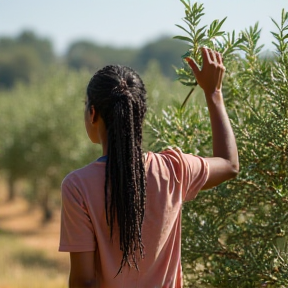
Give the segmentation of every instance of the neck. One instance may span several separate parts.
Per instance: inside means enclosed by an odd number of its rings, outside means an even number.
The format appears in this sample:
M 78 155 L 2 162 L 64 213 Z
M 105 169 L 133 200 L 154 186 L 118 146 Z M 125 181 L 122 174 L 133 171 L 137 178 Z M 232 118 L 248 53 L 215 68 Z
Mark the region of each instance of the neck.
M 108 141 L 106 141 L 108 140 L 104 141 L 101 143 L 102 147 L 102 154 L 103 156 L 107 155 L 108 151 Z
M 102 147 L 102 156 L 107 155 L 108 151 L 108 139 L 106 127 L 104 122 L 101 117 L 99 120 L 98 132 L 97 130 L 98 136 L 98 142 Z

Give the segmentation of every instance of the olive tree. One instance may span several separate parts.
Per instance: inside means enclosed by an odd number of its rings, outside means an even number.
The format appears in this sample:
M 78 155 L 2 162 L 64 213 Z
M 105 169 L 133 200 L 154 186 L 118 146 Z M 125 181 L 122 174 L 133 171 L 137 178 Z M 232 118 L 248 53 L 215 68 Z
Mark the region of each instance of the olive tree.
M 236 137 L 238 146 L 241 172 L 237 179 L 227 182 L 211 190 L 200 192 L 195 201 L 185 204 L 183 210 L 182 260 L 187 288 L 207 285 L 217 287 L 288 287 L 288 248 L 286 236 L 288 232 L 287 218 L 288 184 L 288 71 L 288 13 L 282 10 L 280 24 L 273 20 L 276 28 L 274 45 L 276 49 L 272 59 L 266 60 L 260 55 L 264 48 L 258 44 L 261 30 L 258 23 L 248 29 L 243 30 L 237 38 L 234 32 L 228 34 L 220 29 L 225 20 L 215 20 L 208 26 L 201 26 L 201 19 L 204 14 L 204 8 L 202 4 L 181 1 L 185 8 L 185 22 L 188 28 L 178 25 L 187 35 L 174 37 L 188 42 L 190 49 L 183 57 L 191 56 L 201 65 L 199 47 L 205 45 L 223 53 L 227 70 L 223 90 L 226 105 Z M 180 82 L 191 87 L 185 102 L 166 108 L 161 116 L 151 114 L 148 119 L 149 127 L 157 140 L 150 145 L 158 150 L 173 145 L 180 146 L 186 152 L 207 156 L 211 155 L 211 134 L 207 110 L 201 101 L 201 92 L 189 67 L 183 62 L 183 67 L 177 70 Z
M 90 78 L 90 74 L 85 71 L 76 72 L 70 71 L 62 67 L 53 67 L 45 81 L 38 81 L 28 85 L 20 84 L 12 90 L 3 92 L 1 96 L 0 112 L 2 116 L 0 120 L 1 129 L 0 142 L 0 155 L 1 169 L 5 174 L 10 184 L 9 200 L 14 197 L 13 187 L 16 181 L 21 179 L 26 181 L 28 187 L 20 196 L 26 196 L 30 201 L 42 206 L 44 218 L 48 220 L 51 216 L 53 205 L 60 200 L 59 190 L 61 182 L 67 173 L 93 160 L 98 156 L 100 151 L 92 145 L 86 135 L 84 124 L 84 110 L 85 88 Z

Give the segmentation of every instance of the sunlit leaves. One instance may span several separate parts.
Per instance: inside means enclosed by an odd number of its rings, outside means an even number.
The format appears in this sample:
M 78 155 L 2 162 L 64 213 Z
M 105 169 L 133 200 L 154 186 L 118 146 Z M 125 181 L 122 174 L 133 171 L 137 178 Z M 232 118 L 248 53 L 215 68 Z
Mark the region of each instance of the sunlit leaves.
M 288 57 L 287 59 L 288 41 L 288 12 L 286 12 L 283 8 L 281 16 L 281 23 L 279 26 L 277 23 L 274 19 L 271 19 L 277 28 L 279 33 L 271 32 L 274 37 L 276 41 L 277 42 L 274 41 L 272 42 L 276 48 L 276 53 L 280 56 L 283 63 L 284 65 L 286 62 L 286 68 L 287 66 Z
M 187 28 L 177 24 L 176 26 L 185 32 L 186 36 L 175 36 L 174 38 L 187 42 L 189 46 L 189 50 L 181 58 L 189 57 L 193 58 L 200 67 L 201 65 L 201 54 L 200 47 L 206 46 L 220 52 L 225 57 L 229 60 L 229 55 L 233 53 L 238 47 L 241 42 L 241 38 L 236 38 L 234 30 L 231 35 L 222 30 L 222 27 L 227 17 L 221 20 L 217 19 L 213 21 L 210 25 L 201 25 L 201 19 L 204 14 L 204 5 L 196 2 L 192 5 L 189 1 L 180 0 L 185 7 L 185 16 L 182 21 L 186 24 Z M 178 80 L 183 84 L 187 86 L 191 86 L 191 93 L 187 95 L 186 101 L 183 103 L 182 107 L 184 107 L 189 99 L 190 95 L 197 84 L 191 69 L 187 64 L 186 61 L 183 61 L 183 67 L 175 70 L 178 76 Z
M 277 52 L 267 59 L 263 53 L 263 45 L 259 44 L 261 33 L 258 23 L 242 31 L 238 38 L 234 32 L 228 34 L 220 28 L 226 19 L 213 21 L 211 25 L 203 25 L 201 22 L 204 11 L 203 5 L 195 3 L 191 6 L 190 1 L 181 1 L 185 6 L 185 28 L 177 25 L 187 35 L 177 38 L 188 42 L 190 49 L 183 57 L 192 57 L 200 67 L 199 48 L 203 44 L 224 54 L 224 63 L 227 69 L 223 89 L 226 105 L 237 141 L 240 163 L 240 175 L 235 180 L 224 183 L 211 191 L 200 192 L 195 201 L 185 204 L 183 211 L 182 248 L 182 260 L 187 286 L 202 284 L 224 288 L 233 287 L 248 288 L 264 287 L 275 288 L 288 286 L 288 236 L 287 214 L 288 196 L 288 52 L 287 46 L 288 14 L 282 9 L 280 24 L 273 20 L 277 31 L 272 33 L 275 39 L 274 44 Z M 183 60 L 183 67 L 177 70 L 179 82 L 192 88 L 186 99 L 192 98 L 184 110 L 178 105 L 167 107 L 161 116 L 152 115 L 149 119 L 151 128 L 157 140 L 153 147 L 159 150 L 171 145 L 183 147 L 184 151 L 210 156 L 211 140 L 207 111 L 204 105 L 197 105 L 194 89 L 197 85 L 188 65 Z M 236 55 L 238 49 L 241 53 Z
M 58 199 L 59 195 L 52 194 L 53 189 L 59 189 L 62 180 L 69 171 L 78 168 L 97 157 L 93 151 L 92 146 L 87 138 L 84 126 L 83 113 L 84 106 L 83 102 L 85 95 L 85 86 L 90 76 L 87 72 L 83 71 L 77 73 L 68 70 L 63 67 L 52 67 L 47 73 L 46 80 L 28 85 L 18 85 L 10 91 L 2 92 L 0 110 L 1 115 L 0 126 L 2 132 L 0 136 L 0 156 L 1 168 L 11 180 L 15 181 L 25 178 L 26 182 L 30 188 L 26 191 L 22 191 L 23 196 L 29 194 L 29 199 L 37 202 L 43 198 L 43 192 L 49 198 Z

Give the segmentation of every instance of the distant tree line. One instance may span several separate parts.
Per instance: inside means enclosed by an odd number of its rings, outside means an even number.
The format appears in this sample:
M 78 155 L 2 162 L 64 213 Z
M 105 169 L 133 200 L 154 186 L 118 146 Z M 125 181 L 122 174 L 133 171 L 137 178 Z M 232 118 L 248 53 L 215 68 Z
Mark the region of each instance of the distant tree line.
M 144 72 L 150 61 L 155 60 L 159 62 L 159 66 L 162 73 L 170 78 L 176 77 L 173 67 L 181 65 L 181 58 L 178 56 L 183 54 L 187 49 L 187 45 L 168 37 L 164 37 L 147 44 L 140 48 L 117 48 L 110 46 L 100 45 L 91 41 L 84 41 L 80 40 L 71 44 L 63 56 L 57 56 L 53 48 L 53 44 L 50 40 L 37 35 L 32 31 L 24 31 L 15 37 L 0 37 L 0 88 L 10 89 L 18 82 L 31 83 L 35 78 L 44 77 L 49 65 L 63 65 L 69 68 L 79 70 L 86 67 L 91 73 L 107 64 L 120 64 L 130 66 L 140 72 Z
M 76 70 L 68 68 L 66 64 L 47 68 L 45 78 L 38 81 L 34 80 L 30 83 L 17 83 L 10 89 L 3 89 L 0 94 L 0 181 L 6 184 L 7 192 L 2 190 L 1 196 L 12 202 L 17 197 L 23 197 L 30 203 L 41 208 L 44 222 L 52 219 L 54 208 L 59 209 L 60 197 L 59 191 L 63 178 L 70 172 L 92 161 L 101 155 L 100 146 L 91 144 L 86 134 L 83 115 L 86 86 L 92 74 L 86 69 Z M 147 99 L 149 110 L 153 108 L 153 113 L 160 113 L 161 109 L 172 103 L 178 96 L 183 98 L 187 93 L 186 88 L 177 81 L 172 81 L 167 77 L 163 76 L 157 62 L 151 61 L 144 73 L 141 74 L 148 92 Z M 146 151 L 151 140 L 147 129 L 145 129 L 144 142 Z
M 5 37 L 0 38 L 0 88 L 12 88 L 17 81 L 26 82 L 32 81 L 32 80 L 35 75 L 41 74 L 45 71 L 45 67 L 56 60 L 52 44 L 48 39 L 40 38 L 36 36 L 33 32 L 25 31 L 15 38 Z

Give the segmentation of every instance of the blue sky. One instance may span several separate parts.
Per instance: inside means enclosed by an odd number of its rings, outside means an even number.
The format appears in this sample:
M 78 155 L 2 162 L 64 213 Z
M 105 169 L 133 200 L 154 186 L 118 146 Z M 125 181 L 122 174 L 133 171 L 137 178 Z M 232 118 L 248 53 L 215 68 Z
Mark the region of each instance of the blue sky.
M 63 53 L 71 42 L 82 39 L 89 40 L 101 44 L 114 45 L 120 47 L 130 46 L 138 47 L 163 35 L 173 35 L 184 34 L 175 25 L 184 23 L 180 20 L 184 17 L 184 5 L 178 0 L 79 0 L 0 0 L 0 36 L 15 36 L 24 29 L 30 29 L 34 31 L 40 36 L 47 37 L 51 39 L 57 52 Z M 203 19 L 203 24 L 208 24 L 215 19 L 221 19 L 228 15 L 224 28 L 227 31 L 237 30 L 236 32 L 248 27 L 258 21 L 262 29 L 261 42 L 265 43 L 268 48 L 272 48 L 271 42 L 272 38 L 269 31 L 275 30 L 270 17 L 279 22 L 282 8 L 288 11 L 288 0 L 201 0 L 205 8 L 205 15 Z

